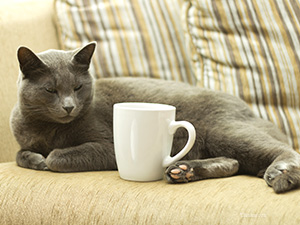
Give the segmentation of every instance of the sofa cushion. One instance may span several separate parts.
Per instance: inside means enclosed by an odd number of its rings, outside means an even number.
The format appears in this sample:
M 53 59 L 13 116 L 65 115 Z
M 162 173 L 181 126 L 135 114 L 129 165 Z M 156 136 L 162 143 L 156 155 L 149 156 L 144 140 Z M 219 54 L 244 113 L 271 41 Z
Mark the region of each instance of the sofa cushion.
M 229 224 L 300 224 L 299 209 L 300 194 L 298 190 L 279 195 L 274 193 L 273 189 L 267 186 L 263 179 L 245 176 L 238 176 L 226 178 L 206 180 L 184 184 L 169 184 L 162 180 L 154 182 L 133 182 L 120 179 L 117 171 L 86 172 L 80 173 L 57 173 L 31 170 L 18 167 L 13 163 L 0 163 L 0 224 L 121 224 Z
M 299 151 L 300 135 L 300 78 L 299 74 L 300 64 L 300 23 L 299 19 L 300 7 L 295 1 L 253 0 L 254 1 L 242 0 L 223 1 L 217 0 L 191 0 L 186 2 L 184 12 L 184 29 L 186 33 L 186 38 L 193 60 L 193 66 L 199 85 L 213 89 L 224 91 L 240 97 L 247 102 L 258 116 L 270 120 L 280 127 L 288 136 L 295 149 Z
M 191 65 L 184 42 L 184 37 L 181 25 L 180 14 L 180 4 L 181 0 L 155 0 L 151 1 L 145 0 L 129 0 L 113 2 L 105 0 L 97 1 L 79 0 L 81 1 L 56 0 L 55 3 L 57 25 L 59 29 L 59 36 L 61 43 L 62 49 L 73 49 L 79 47 L 88 42 L 96 40 L 98 44 L 98 48 L 94 57 L 91 69 L 94 74 L 98 77 L 136 76 L 160 78 L 164 79 L 184 81 L 194 84 L 195 80 L 191 69 Z

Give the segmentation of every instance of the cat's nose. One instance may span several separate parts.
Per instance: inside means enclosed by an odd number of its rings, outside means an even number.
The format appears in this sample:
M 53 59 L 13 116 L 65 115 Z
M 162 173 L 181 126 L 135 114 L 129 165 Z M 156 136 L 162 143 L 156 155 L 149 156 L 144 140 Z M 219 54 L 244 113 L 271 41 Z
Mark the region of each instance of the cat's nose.
M 66 97 L 63 100 L 62 104 L 62 108 L 69 114 L 72 112 L 75 107 L 74 103 L 74 99 L 70 96 Z
M 69 115 L 71 113 L 74 108 L 74 106 L 66 106 L 68 107 L 63 107 L 63 108 Z

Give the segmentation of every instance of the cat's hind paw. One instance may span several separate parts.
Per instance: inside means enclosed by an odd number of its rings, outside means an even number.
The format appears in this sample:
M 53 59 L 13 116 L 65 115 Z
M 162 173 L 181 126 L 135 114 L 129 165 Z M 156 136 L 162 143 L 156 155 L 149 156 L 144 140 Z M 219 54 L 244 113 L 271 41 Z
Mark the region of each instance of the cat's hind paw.
M 282 173 L 274 178 L 271 183 L 272 188 L 273 188 L 276 193 L 283 193 L 300 187 L 300 170 L 299 168 L 295 168 L 288 171 L 286 170 L 282 171 Z
M 186 183 L 193 180 L 194 174 L 194 169 L 187 164 L 182 162 L 178 162 L 173 165 L 170 166 L 166 169 L 165 174 L 166 180 L 170 183 Z
M 291 169 L 289 169 L 287 164 L 285 163 L 279 163 L 279 164 L 272 166 L 269 167 L 266 171 L 263 177 L 264 177 L 264 179 L 269 186 L 273 186 L 274 179 L 279 176 L 288 172 Z

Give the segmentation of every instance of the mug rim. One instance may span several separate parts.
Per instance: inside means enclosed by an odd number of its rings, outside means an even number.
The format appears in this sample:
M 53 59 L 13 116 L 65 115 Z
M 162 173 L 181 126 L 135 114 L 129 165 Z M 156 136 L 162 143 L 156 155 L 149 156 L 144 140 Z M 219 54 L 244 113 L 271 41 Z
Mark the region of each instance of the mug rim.
M 119 109 L 131 110 L 140 111 L 169 111 L 176 110 L 176 107 L 171 105 L 158 103 L 142 102 L 122 102 L 120 103 L 115 103 L 113 107 L 114 107 L 114 109 L 118 108 Z

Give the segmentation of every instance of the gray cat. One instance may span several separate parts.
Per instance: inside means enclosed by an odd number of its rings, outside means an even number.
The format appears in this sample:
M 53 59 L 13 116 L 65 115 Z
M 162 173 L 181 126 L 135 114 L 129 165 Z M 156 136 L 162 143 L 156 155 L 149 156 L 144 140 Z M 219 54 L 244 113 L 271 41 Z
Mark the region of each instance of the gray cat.
M 166 179 L 172 183 L 188 182 L 204 179 L 231 176 L 235 174 L 248 174 L 263 177 L 269 186 L 272 186 L 277 193 L 283 192 L 300 187 L 300 155 L 288 145 L 286 136 L 271 123 L 255 116 L 246 104 L 242 100 L 227 94 L 191 86 L 177 82 L 138 78 L 131 78 L 99 79 L 95 83 L 88 71 L 90 63 L 96 44 L 90 43 L 82 48 L 72 51 L 50 50 L 37 54 L 25 47 L 20 47 L 17 54 L 21 71 L 18 83 L 18 101 L 11 114 L 11 127 L 21 149 L 17 154 L 16 161 L 19 166 L 39 170 L 48 170 L 62 172 L 101 170 L 117 170 L 113 145 L 113 104 L 120 102 L 144 102 L 163 103 L 177 106 L 177 120 L 188 120 L 195 126 L 197 134 L 195 145 L 182 161 L 177 162 L 166 169 Z M 180 129 L 175 133 L 173 155 L 179 151 L 188 139 L 185 129 Z

